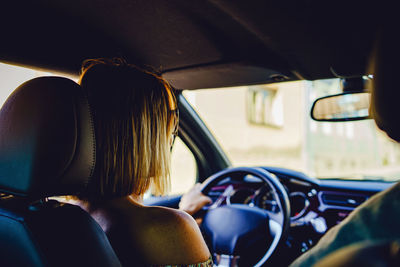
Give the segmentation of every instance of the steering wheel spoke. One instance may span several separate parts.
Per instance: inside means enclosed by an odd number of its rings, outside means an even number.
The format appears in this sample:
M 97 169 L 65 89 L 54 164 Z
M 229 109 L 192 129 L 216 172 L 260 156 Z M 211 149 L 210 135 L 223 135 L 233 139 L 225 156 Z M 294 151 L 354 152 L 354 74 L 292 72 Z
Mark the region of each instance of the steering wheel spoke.
M 239 266 L 238 265 L 238 263 L 240 259 L 240 256 L 229 255 L 221 254 L 216 254 L 215 252 L 214 256 L 215 260 L 214 265 L 218 267 Z
M 264 211 L 268 214 L 270 221 L 273 221 L 279 224 L 279 225 L 283 225 L 284 221 L 284 219 L 281 213 L 277 213 L 267 210 Z
M 208 209 L 213 209 L 218 207 L 221 206 L 223 202 L 227 200 L 230 195 L 234 192 L 234 187 L 231 185 L 229 185 L 224 191 L 213 204 L 209 206 Z M 229 204 L 228 202 L 227 204 Z

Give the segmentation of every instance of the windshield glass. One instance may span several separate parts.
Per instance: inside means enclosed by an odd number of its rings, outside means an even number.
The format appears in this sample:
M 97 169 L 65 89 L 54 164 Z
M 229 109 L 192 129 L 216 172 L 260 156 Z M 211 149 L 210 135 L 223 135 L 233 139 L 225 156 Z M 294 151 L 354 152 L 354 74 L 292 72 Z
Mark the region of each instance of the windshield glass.
M 310 109 L 314 100 L 319 97 L 341 92 L 339 78 L 314 81 L 300 81 L 252 86 L 184 91 L 183 94 L 199 114 L 216 138 L 231 161 L 233 166 L 274 166 L 287 168 L 303 172 L 313 177 L 321 178 L 366 179 L 370 180 L 381 179 L 389 181 L 397 180 L 400 176 L 400 146 L 389 138 L 377 128 L 373 120 L 368 120 L 348 122 L 321 122 L 313 121 L 310 117 Z

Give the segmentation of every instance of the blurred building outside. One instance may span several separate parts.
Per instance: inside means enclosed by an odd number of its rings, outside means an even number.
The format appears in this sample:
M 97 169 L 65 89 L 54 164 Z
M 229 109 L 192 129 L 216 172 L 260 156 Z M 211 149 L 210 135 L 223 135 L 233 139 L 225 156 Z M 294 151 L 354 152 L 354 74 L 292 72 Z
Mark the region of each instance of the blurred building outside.
M 383 175 L 388 179 L 395 180 L 400 179 L 400 146 L 387 138 L 385 134 L 377 129 L 373 120 L 369 120 L 350 122 L 319 122 L 311 120 L 310 111 L 313 101 L 318 97 L 341 92 L 339 79 L 330 79 L 315 81 L 301 81 L 255 86 L 247 86 L 224 89 L 211 89 L 184 91 L 184 95 L 198 112 L 213 133 L 232 162 L 234 166 L 277 166 L 301 171 L 313 177 L 327 178 L 378 179 Z

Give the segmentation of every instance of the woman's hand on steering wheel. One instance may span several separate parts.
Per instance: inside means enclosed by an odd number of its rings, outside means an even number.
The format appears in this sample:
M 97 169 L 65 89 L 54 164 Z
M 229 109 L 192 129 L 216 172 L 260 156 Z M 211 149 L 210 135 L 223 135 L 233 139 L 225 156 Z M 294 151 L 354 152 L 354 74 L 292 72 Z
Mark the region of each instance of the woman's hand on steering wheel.
M 212 202 L 211 198 L 206 195 L 204 195 L 201 191 L 203 187 L 202 184 L 198 183 L 192 187 L 188 192 L 183 195 L 180 201 L 179 205 L 179 209 L 184 211 L 193 216 L 195 214 L 199 211 L 205 206 L 212 203 Z

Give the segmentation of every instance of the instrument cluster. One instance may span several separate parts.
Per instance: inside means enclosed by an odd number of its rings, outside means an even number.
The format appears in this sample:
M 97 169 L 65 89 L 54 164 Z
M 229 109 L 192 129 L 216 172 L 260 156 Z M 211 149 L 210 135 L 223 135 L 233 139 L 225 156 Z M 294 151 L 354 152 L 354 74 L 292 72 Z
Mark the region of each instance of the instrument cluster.
M 226 196 L 226 204 L 245 204 L 251 206 L 255 206 L 275 213 L 279 211 L 279 208 L 275 199 L 269 187 L 265 185 L 260 185 L 260 183 L 254 184 L 250 184 L 245 183 L 241 184 L 235 184 L 224 187 L 222 186 L 218 186 L 220 193 L 223 188 Z M 310 201 L 308 197 L 305 193 L 299 191 L 291 192 L 285 187 L 288 193 L 290 202 L 291 212 L 291 220 L 293 221 L 298 219 L 305 215 L 310 205 Z M 218 191 L 216 190 L 212 190 L 213 192 Z M 229 190 L 228 195 L 226 190 Z

